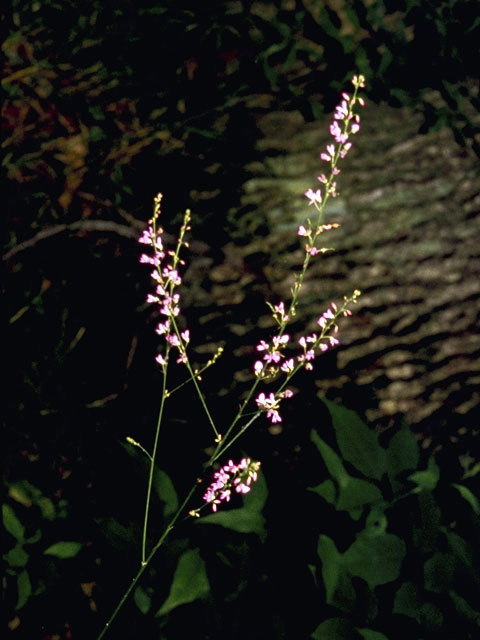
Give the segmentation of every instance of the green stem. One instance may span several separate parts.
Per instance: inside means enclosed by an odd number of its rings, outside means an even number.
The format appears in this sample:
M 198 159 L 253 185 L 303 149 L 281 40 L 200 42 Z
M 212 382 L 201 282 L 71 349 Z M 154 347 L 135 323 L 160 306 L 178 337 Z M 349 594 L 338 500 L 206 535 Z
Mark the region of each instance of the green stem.
M 210 459 L 208 466 L 211 466 L 220 456 L 224 454 L 227 449 L 241 436 L 256 419 L 260 416 L 262 412 L 258 411 L 253 416 L 245 425 L 241 427 L 237 434 L 231 438 L 229 442 L 222 448 L 214 453 Z
M 176 335 L 182 346 L 181 349 L 185 358 L 184 362 L 186 366 L 198 396 L 211 426 L 217 439 L 218 436 L 218 432 L 216 428 L 212 417 L 198 383 L 197 376 L 193 370 L 186 352 L 186 345 L 183 340 L 181 333 L 174 317 L 172 315 L 172 325 Z
M 167 365 L 165 365 L 162 378 L 162 394 L 156 428 L 153 448 L 150 460 L 150 466 L 147 490 L 142 538 L 142 551 L 141 560 L 143 566 L 146 561 L 146 547 L 148 523 L 152 489 L 155 466 L 155 460 L 157 451 L 159 436 L 163 415 L 166 397 Z M 166 356 L 168 360 L 168 348 Z
M 165 541 L 168 535 L 173 528 L 179 517 L 192 496 L 197 486 L 197 482 L 195 482 L 186 497 L 161 536 L 151 551 L 147 558 L 143 560 L 137 573 L 130 584 L 107 622 L 97 638 L 97 640 L 101 640 L 107 632 L 142 575 L 159 549 Z

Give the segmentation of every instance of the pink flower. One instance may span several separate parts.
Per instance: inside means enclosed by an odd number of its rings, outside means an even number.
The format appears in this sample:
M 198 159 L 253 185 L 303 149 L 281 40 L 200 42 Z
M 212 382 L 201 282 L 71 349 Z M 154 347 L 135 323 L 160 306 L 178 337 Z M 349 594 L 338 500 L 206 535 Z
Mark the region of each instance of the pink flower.
M 272 423 L 277 423 L 282 422 L 282 419 L 278 411 L 274 409 L 270 409 L 269 411 L 268 409 L 266 416 L 270 419 Z
M 273 351 L 275 352 L 265 354 L 264 356 L 264 360 L 269 363 L 276 363 L 280 362 L 282 356 L 281 355 L 278 351 Z
M 321 190 L 319 189 L 315 192 L 310 188 L 303 194 L 310 200 L 309 205 L 317 203 L 319 204 L 323 201 L 322 200 Z
M 253 461 L 249 458 L 243 458 L 237 465 L 231 460 L 218 471 L 214 475 L 214 480 L 207 489 L 203 497 L 204 501 L 211 504 L 213 512 L 216 512 L 219 504 L 230 501 L 233 487 L 236 493 L 245 494 L 251 490 L 251 483 L 256 481 L 258 477 L 258 471 L 260 467 L 260 462 Z
M 293 358 L 292 358 L 288 360 L 281 365 L 281 370 L 287 373 L 291 373 L 293 371 L 294 367 L 294 362 Z
M 262 362 L 260 361 L 256 361 L 254 365 L 254 371 L 257 376 L 261 374 L 263 370 L 264 366 Z
M 276 400 L 274 394 L 270 393 L 268 397 L 262 391 L 257 397 L 256 401 L 257 405 L 261 408 L 267 409 L 271 409 L 273 407 L 278 406 L 278 400 Z

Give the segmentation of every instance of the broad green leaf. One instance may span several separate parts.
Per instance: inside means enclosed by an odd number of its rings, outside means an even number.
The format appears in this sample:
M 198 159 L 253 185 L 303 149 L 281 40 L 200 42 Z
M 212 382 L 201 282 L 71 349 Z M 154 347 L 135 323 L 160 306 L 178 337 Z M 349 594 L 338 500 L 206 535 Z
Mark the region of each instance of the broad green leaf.
M 393 613 L 407 616 L 416 619 L 418 613 L 419 601 L 418 590 L 415 584 L 407 582 L 402 584 L 396 593 L 393 608 Z
M 330 478 L 311 490 L 320 495 L 330 503 L 335 505 L 336 509 L 349 511 L 351 516 L 354 517 L 361 514 L 354 513 L 358 508 L 368 504 L 375 504 L 383 501 L 383 497 L 380 491 L 372 482 L 362 479 L 352 477 L 346 471 L 340 458 L 332 448 L 312 429 L 311 438 L 319 450 L 330 474 L 337 482 L 339 487 L 337 500 L 335 496 L 334 486 Z
M 254 533 L 258 535 L 262 541 L 266 539 L 265 520 L 262 514 L 254 510 L 247 509 L 246 507 L 236 509 L 220 510 L 196 520 L 196 524 L 215 524 L 242 533 Z
M 402 472 L 409 470 L 413 470 L 417 468 L 419 460 L 419 449 L 418 444 L 413 434 L 406 425 L 391 437 L 387 450 L 387 473 L 392 481 Z
M 342 558 L 337 549 L 333 541 L 327 536 L 321 534 L 317 546 L 317 552 L 322 563 L 322 577 L 326 593 L 326 599 L 327 603 L 347 613 L 351 612 L 355 605 L 356 594 L 351 582 L 351 578 L 342 565 Z
M 200 555 L 199 549 L 190 549 L 183 553 L 179 559 L 177 567 L 174 574 L 172 583 L 168 597 L 160 609 L 156 614 L 156 617 L 165 615 L 175 608 L 183 604 L 189 603 L 206 595 L 210 589 L 204 562 Z
M 331 604 L 335 590 L 337 586 L 340 572 L 340 554 L 337 549 L 334 542 L 327 535 L 320 535 L 317 546 L 317 552 L 322 564 L 322 576 L 326 592 L 326 600 L 328 604 Z
M 430 457 L 428 461 L 427 470 L 418 471 L 410 475 L 409 479 L 417 484 L 421 489 L 430 491 L 434 490 L 437 485 L 440 475 L 439 469 L 433 457 Z
M 320 438 L 315 429 L 312 429 L 311 434 L 311 439 L 317 447 L 322 456 L 324 462 L 331 477 L 332 477 L 337 481 L 340 486 L 345 485 L 348 481 L 349 477 L 338 454 L 325 442 Z
M 177 493 L 170 478 L 167 473 L 160 469 L 156 469 L 154 474 L 153 485 L 155 491 L 158 497 L 164 504 L 163 512 L 165 517 L 173 515 L 177 510 L 179 505 Z
M 314 640 L 361 640 L 361 636 L 355 629 L 351 623 L 347 620 L 342 618 L 332 618 L 327 620 L 326 620 L 319 625 L 311 635 Z
M 448 529 L 445 529 L 444 532 L 448 541 L 449 545 L 456 557 L 468 567 L 472 566 L 472 554 L 470 545 L 468 544 L 466 540 L 456 533 Z
M 418 623 L 424 627 L 426 631 L 431 633 L 440 631 L 443 623 L 443 615 L 439 609 L 432 602 L 426 602 L 420 605 L 416 618 Z
M 134 592 L 133 596 L 135 603 L 142 614 L 147 614 L 150 609 L 151 605 L 151 598 L 147 592 L 141 586 L 137 586 Z
M 375 504 L 383 501 L 383 497 L 379 489 L 372 483 L 366 480 L 350 477 L 349 476 L 347 485 L 340 487 L 338 500 L 336 506 L 337 510 L 345 510 L 349 511 L 358 507 L 368 504 Z
M 49 555 L 56 557 L 60 559 L 66 559 L 71 558 L 77 555 L 83 545 L 81 543 L 70 541 L 63 541 L 54 544 L 47 548 L 44 552 L 44 554 Z
M 397 579 L 400 573 L 401 566 L 406 552 L 405 543 L 395 535 L 386 533 L 378 536 L 370 536 L 362 532 L 357 537 L 355 541 L 343 555 L 343 564 L 352 575 L 359 577 L 366 581 L 372 590 L 378 585 L 389 583 Z
M 371 630 L 373 629 L 363 628 L 357 628 L 358 631 L 364 640 L 388 640 L 388 638 L 383 634 L 377 631 Z
M 456 564 L 455 556 L 450 553 L 443 553 L 437 552 L 432 557 L 425 561 L 424 566 L 424 572 L 425 588 L 430 591 L 437 593 L 442 593 L 448 589 L 452 582 Z
M 380 444 L 374 431 L 365 424 L 355 412 L 322 398 L 330 413 L 337 440 L 342 457 L 353 465 L 364 475 L 368 478 L 381 479 L 386 470 L 386 452 Z
M 480 627 L 480 612 L 472 608 L 472 607 L 466 600 L 451 589 L 449 590 L 449 594 L 459 614 L 468 620 L 475 623 L 476 625 Z
M 265 505 L 268 495 L 268 489 L 264 475 L 260 469 L 257 478 L 257 480 L 250 486 L 252 487 L 250 492 L 242 495 L 244 507 L 250 510 L 260 512 Z
M 16 606 L 16 610 L 21 609 L 25 605 L 29 598 L 32 592 L 31 582 L 28 574 L 26 569 L 19 574 L 17 578 L 17 582 L 18 598 Z
M 25 530 L 23 526 L 16 516 L 12 508 L 7 504 L 2 504 L 2 510 L 3 524 L 5 528 L 17 541 L 22 542 L 24 541 L 24 534 Z
M 321 497 L 330 504 L 334 504 L 336 497 L 336 491 L 335 486 L 331 479 L 328 479 L 314 487 L 309 487 L 308 490 L 315 493 Z
M 29 559 L 28 553 L 26 552 L 21 544 L 17 544 L 15 547 L 5 554 L 4 554 L 3 558 L 8 565 L 12 567 L 22 567 L 26 565 Z
M 453 485 L 460 493 L 460 494 L 471 506 L 476 515 L 480 514 L 480 504 L 477 498 L 468 487 L 459 484 L 453 483 Z

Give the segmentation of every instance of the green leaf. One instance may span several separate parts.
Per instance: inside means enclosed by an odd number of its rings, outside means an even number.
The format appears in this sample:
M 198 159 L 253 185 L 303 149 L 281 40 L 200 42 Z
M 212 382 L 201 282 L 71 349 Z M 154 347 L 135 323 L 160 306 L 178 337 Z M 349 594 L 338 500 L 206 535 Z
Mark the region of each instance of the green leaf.
M 355 603 L 356 594 L 351 582 L 351 578 L 342 565 L 342 558 L 333 541 L 327 536 L 321 534 L 317 546 L 317 552 L 322 563 L 322 577 L 326 593 L 326 602 L 347 613 L 353 610 Z
M 322 576 L 326 592 L 326 598 L 327 604 L 331 604 L 338 583 L 340 562 L 341 557 L 333 541 L 327 535 L 320 535 L 317 546 L 317 552 L 322 564 Z
M 16 610 L 21 609 L 25 605 L 29 598 L 32 592 L 31 582 L 28 574 L 26 569 L 19 574 L 17 578 L 17 582 L 18 598 L 16 606 Z
M 77 555 L 83 545 L 81 543 L 70 541 L 64 541 L 53 544 L 42 553 L 56 557 L 60 559 L 66 559 L 71 558 Z
M 424 563 L 424 570 L 425 588 L 430 591 L 437 593 L 442 593 L 447 590 L 452 583 L 454 573 L 456 564 L 455 557 L 450 553 L 443 553 L 437 552 Z
M 459 614 L 468 620 L 475 623 L 476 625 L 480 627 L 480 612 L 472 608 L 470 604 L 462 597 L 452 590 L 449 590 L 449 594 Z
M 55 507 L 53 501 L 49 498 L 44 496 L 38 497 L 37 504 L 41 511 L 44 518 L 50 521 L 54 520 L 56 516 Z
M 34 544 L 40 540 L 42 536 L 41 530 L 37 529 L 33 535 L 29 537 L 24 539 L 25 544 Z
M 460 561 L 468 567 L 472 567 L 472 554 L 470 545 L 461 536 L 454 532 L 448 529 L 447 528 L 444 532 L 448 541 L 449 545 L 456 557 L 460 559 Z
M 431 491 L 434 490 L 437 485 L 440 475 L 439 469 L 433 457 L 429 457 L 427 468 L 426 470 L 418 471 L 410 475 L 409 479 L 417 484 L 420 489 Z
M 330 504 L 335 504 L 336 494 L 335 486 L 331 479 L 328 479 L 320 484 L 314 487 L 309 487 L 308 490 L 315 493 L 321 497 Z
M 419 449 L 418 444 L 413 434 L 407 426 L 403 426 L 400 430 L 392 436 L 388 445 L 387 452 L 387 472 L 392 482 L 400 473 L 409 470 L 413 470 L 418 467 L 419 457 Z
M 258 535 L 263 542 L 266 538 L 265 519 L 261 512 L 266 500 L 268 493 L 266 482 L 263 474 L 259 472 L 257 481 L 253 484 L 250 493 L 242 495 L 243 507 L 235 509 L 221 510 L 196 520 L 196 524 L 215 524 L 242 533 L 254 533 Z
M 326 620 L 319 625 L 311 635 L 314 640 L 361 640 L 361 636 L 355 629 L 351 623 L 347 620 L 342 618 L 332 618 L 327 620 Z
M 348 483 L 349 476 L 344 467 L 340 458 L 334 450 L 325 442 L 320 438 L 315 429 L 312 429 L 311 434 L 311 439 L 318 449 L 323 459 L 329 473 L 338 483 L 340 486 L 345 485 Z
M 201 518 L 196 520 L 196 524 L 215 524 L 242 533 L 254 533 L 258 535 L 262 541 L 266 539 L 265 520 L 262 514 L 242 507 L 237 509 L 231 509 L 210 514 Z
M 393 613 L 407 616 L 413 619 L 417 618 L 419 603 L 418 590 L 415 584 L 407 582 L 402 584 L 396 593 L 393 608 Z
M 151 605 L 151 597 L 141 586 L 137 586 L 134 592 L 133 596 L 135 603 L 142 614 L 147 614 L 150 609 Z
M 25 530 L 23 526 L 16 516 L 12 508 L 7 504 L 2 504 L 2 510 L 3 524 L 5 528 L 17 541 L 22 542 L 24 541 L 24 534 Z
M 362 578 L 372 590 L 378 585 L 389 583 L 397 579 L 400 573 L 401 566 L 406 552 L 405 543 L 399 537 L 386 533 L 382 535 L 374 536 L 361 532 L 357 537 L 355 541 L 343 555 L 343 564 L 352 575 Z
M 424 602 L 419 608 L 416 618 L 417 622 L 429 632 L 434 633 L 440 631 L 443 623 L 443 615 L 439 609 L 432 602 Z
M 366 480 L 349 477 L 347 484 L 340 488 L 338 500 L 336 506 L 337 510 L 345 510 L 349 511 L 358 507 L 368 504 L 375 504 L 383 501 L 383 497 L 379 489 L 372 483 Z
M 175 608 L 183 604 L 189 603 L 206 595 L 210 589 L 204 562 L 200 555 L 199 549 L 190 549 L 183 553 L 179 559 L 177 567 L 174 574 L 172 583 L 168 597 L 156 615 L 156 617 L 165 615 Z
M 463 479 L 465 479 L 476 476 L 480 471 L 480 462 L 477 462 L 463 474 Z
M 363 638 L 365 640 L 388 640 L 388 638 L 383 634 L 377 631 L 371 630 L 373 629 L 363 628 L 357 628 L 358 631 Z
M 164 504 L 163 512 L 165 517 L 173 515 L 177 510 L 179 505 L 177 493 L 171 480 L 167 473 L 160 469 L 155 469 L 153 480 L 153 487 L 158 497 Z
M 257 475 L 257 480 L 250 486 L 252 487 L 250 492 L 242 495 L 244 507 L 250 510 L 259 512 L 263 510 L 268 496 L 268 489 L 264 475 L 260 469 Z
M 452 484 L 460 493 L 460 494 L 471 506 L 476 515 L 480 514 L 480 504 L 477 498 L 470 489 L 463 485 L 454 483 Z
M 367 426 L 355 412 L 322 398 L 330 413 L 337 440 L 342 457 L 353 465 L 366 477 L 380 480 L 386 470 L 386 453 L 379 443 L 376 435 L 372 429 Z
M 313 429 L 311 433 L 311 438 L 319 450 L 330 474 L 337 482 L 339 486 L 338 496 L 335 501 L 335 493 L 333 484 L 330 479 L 310 490 L 323 497 L 329 502 L 335 504 L 336 509 L 349 511 L 351 516 L 355 518 L 357 509 L 367 504 L 375 504 L 383 501 L 383 497 L 380 491 L 372 482 L 362 479 L 352 477 L 346 471 L 340 458 L 332 448 L 317 434 Z
M 377 507 L 375 506 L 371 508 L 366 520 L 364 533 L 368 536 L 375 536 L 382 535 L 386 532 L 388 521 L 385 515 L 384 510 L 385 507 L 379 506 Z
M 4 554 L 3 558 L 8 565 L 12 567 L 22 567 L 26 565 L 29 559 L 29 555 L 26 552 L 21 544 L 17 544 L 16 546 L 5 554 Z

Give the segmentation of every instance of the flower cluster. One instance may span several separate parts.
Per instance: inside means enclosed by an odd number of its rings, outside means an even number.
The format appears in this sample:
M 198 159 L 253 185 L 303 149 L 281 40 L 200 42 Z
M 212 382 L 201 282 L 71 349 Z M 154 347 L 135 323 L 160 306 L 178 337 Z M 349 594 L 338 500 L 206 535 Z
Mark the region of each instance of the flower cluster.
M 291 338 L 285 331 L 289 319 L 295 315 L 297 302 L 310 259 L 320 253 L 324 253 L 330 250 L 326 247 L 320 248 L 316 246 L 317 238 L 323 233 L 339 227 L 339 223 L 322 224 L 324 208 L 329 197 L 335 197 L 337 193 L 335 178 L 340 172 L 337 163 L 344 158 L 352 146 L 349 137 L 360 130 L 360 116 L 354 112 L 355 105 L 364 105 L 363 99 L 358 96 L 359 89 L 365 86 L 364 76 L 355 76 L 352 80 L 354 88 L 353 96 L 343 92 L 341 102 L 336 108 L 330 131 L 333 140 L 320 155 L 321 160 L 329 164 L 329 176 L 323 173 L 317 178 L 324 187 L 316 190 L 308 189 L 304 194 L 318 212 L 318 218 L 315 226 L 309 218 L 306 223 L 298 227 L 297 234 L 306 239 L 304 263 L 300 274 L 296 279 L 292 289 L 292 300 L 287 311 L 282 301 L 275 306 L 269 305 L 274 319 L 279 328 L 278 333 L 268 344 L 264 339 L 256 347 L 257 351 L 263 352 L 263 358 L 254 362 L 254 372 L 257 380 L 273 379 L 281 372 L 287 377 L 279 389 L 283 389 L 293 375 L 302 367 L 308 370 L 313 370 L 313 362 L 316 356 L 316 350 L 323 352 L 339 344 L 337 317 L 352 314 L 347 307 L 350 303 L 355 303 L 360 293 L 357 289 L 350 299 L 346 298 L 340 309 L 335 302 L 331 302 L 329 308 L 316 320 L 321 332 L 299 337 L 298 344 L 302 351 L 295 357 L 286 357 L 284 351 Z M 263 392 L 256 396 L 256 405 L 274 423 L 282 421 L 279 409 L 281 400 L 292 395 L 291 391 L 281 391 L 267 395 Z
M 231 460 L 218 471 L 214 475 L 215 480 L 208 488 L 203 497 L 204 501 L 212 505 L 212 511 L 216 512 L 219 504 L 223 502 L 229 502 L 233 491 L 240 494 L 245 494 L 249 492 L 251 488 L 251 483 L 257 480 L 260 462 L 253 461 L 249 458 L 243 458 L 237 465 Z
M 336 197 L 338 195 L 334 178 L 339 174 L 340 170 L 337 166 L 338 160 L 345 157 L 353 144 L 349 140 L 350 135 L 357 133 L 360 128 L 360 116 L 354 113 L 354 108 L 357 103 L 364 107 L 364 99 L 357 95 L 359 89 L 365 87 L 365 78 L 361 75 L 353 77 L 354 93 L 352 97 L 347 93 L 342 93 L 342 100 L 336 108 L 333 121 L 329 129 L 335 143 L 327 144 L 325 151 L 320 154 L 320 158 L 330 166 L 330 178 L 323 173 L 316 179 L 323 184 L 326 196 Z M 313 204 L 318 208 L 323 201 L 321 188 L 314 190 L 310 188 L 303 194 L 309 199 L 309 204 Z M 339 124 L 343 122 L 343 129 Z
M 315 349 L 324 352 L 340 343 L 337 337 L 338 331 L 337 318 L 341 315 L 349 317 L 352 313 L 348 305 L 356 302 L 361 291 L 355 290 L 351 298 L 344 297 L 344 304 L 340 307 L 332 301 L 326 311 L 318 318 L 317 322 L 321 332 L 299 337 L 298 342 L 303 351 L 298 356 L 286 359 L 279 349 L 279 344 L 287 344 L 289 336 L 274 337 L 270 346 L 263 339 L 257 347 L 258 351 L 266 351 L 264 358 L 267 362 L 267 366 L 261 361 L 255 361 L 254 370 L 256 377 L 263 379 L 276 376 L 280 371 L 286 375 L 287 381 L 302 367 L 309 371 L 313 370 L 313 362 L 316 356 Z M 270 419 L 272 423 L 277 423 L 282 421 L 279 409 L 281 400 L 292 396 L 293 392 L 287 389 L 276 394 L 271 393 L 267 396 L 262 392 L 257 396 L 256 401 L 258 408 L 266 413 L 266 417 Z M 283 358 L 281 366 L 271 366 L 271 361 L 278 363 Z
M 262 410 L 266 412 L 266 416 L 270 419 L 272 423 L 276 423 L 283 422 L 278 410 L 281 399 L 293 397 L 293 393 L 289 388 L 284 391 L 276 394 L 270 393 L 268 397 L 262 392 L 256 399 L 257 406 Z
M 174 290 L 183 282 L 178 270 L 178 265 L 183 265 L 184 261 L 179 258 L 179 253 L 182 246 L 189 246 L 184 240 L 184 234 L 189 230 L 190 210 L 186 211 L 184 219 L 177 242 L 176 250 L 165 251 L 162 238 L 163 229 L 156 224 L 161 211 L 160 207 L 162 196 L 159 192 L 154 200 L 154 211 L 153 216 L 148 225 L 139 239 L 139 243 L 153 247 L 153 256 L 143 253 L 140 257 L 140 262 L 152 266 L 151 278 L 155 283 L 155 291 L 147 295 L 147 302 L 157 304 L 160 314 L 165 317 L 157 324 L 156 331 L 159 335 L 164 335 L 167 345 L 167 353 L 171 347 L 176 347 L 180 353 L 177 362 L 186 363 L 186 347 L 191 339 L 188 329 L 179 333 L 174 319 L 180 314 L 180 294 Z M 158 354 L 155 360 L 164 367 L 168 361 L 164 355 Z

